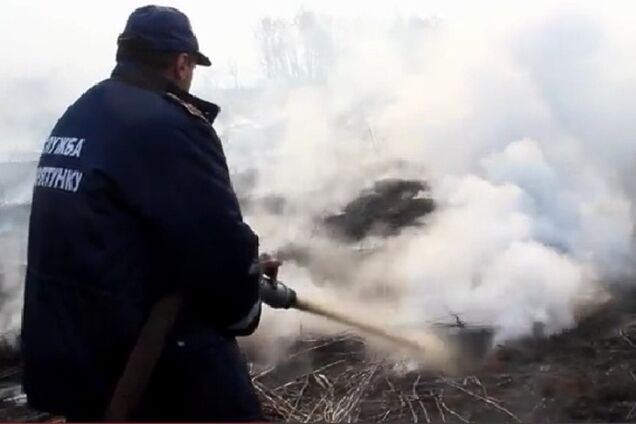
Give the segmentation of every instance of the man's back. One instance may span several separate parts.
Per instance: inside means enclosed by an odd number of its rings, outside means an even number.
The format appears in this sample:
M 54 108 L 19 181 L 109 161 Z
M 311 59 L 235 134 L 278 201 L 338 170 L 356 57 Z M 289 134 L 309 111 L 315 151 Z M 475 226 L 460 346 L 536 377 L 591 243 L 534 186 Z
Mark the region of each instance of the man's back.
M 119 65 L 112 78 L 94 86 L 66 111 L 46 141 L 37 172 L 31 217 L 22 340 L 25 360 L 25 389 L 33 406 L 63 414 L 80 404 L 93 411 L 103 410 L 150 309 L 160 296 L 175 289 L 186 294 L 186 304 L 179 327 L 190 333 L 218 338 L 224 329 L 247 314 L 258 300 L 257 281 L 247 272 L 258 251 L 257 238 L 243 222 L 230 181 L 221 145 L 210 124 L 219 108 L 201 101 L 203 112 L 151 80 L 150 84 L 136 66 Z

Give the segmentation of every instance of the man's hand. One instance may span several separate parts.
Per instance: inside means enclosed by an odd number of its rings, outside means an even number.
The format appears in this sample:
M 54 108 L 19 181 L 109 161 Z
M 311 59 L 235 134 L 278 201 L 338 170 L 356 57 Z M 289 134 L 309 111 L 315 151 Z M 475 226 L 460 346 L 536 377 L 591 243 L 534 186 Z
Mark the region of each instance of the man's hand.
M 265 253 L 260 255 L 258 260 L 259 264 L 262 274 L 268 277 L 273 281 L 277 281 L 278 271 L 282 263 L 282 262 Z
M 270 255 L 264 254 L 259 257 L 259 264 L 262 275 L 260 281 L 260 295 L 263 302 L 273 308 L 282 309 L 287 309 L 294 305 L 296 301 L 296 292 L 277 280 L 278 272 L 281 262 L 272 258 Z

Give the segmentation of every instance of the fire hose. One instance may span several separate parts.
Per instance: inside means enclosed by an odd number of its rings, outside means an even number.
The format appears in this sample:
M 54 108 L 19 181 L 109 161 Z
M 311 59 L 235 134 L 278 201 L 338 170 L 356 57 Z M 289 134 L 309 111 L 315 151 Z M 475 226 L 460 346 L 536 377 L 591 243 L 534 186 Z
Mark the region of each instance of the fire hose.
M 183 302 L 182 296 L 177 294 L 170 294 L 159 300 L 152 310 L 148 319 L 142 329 L 119 380 L 105 415 L 105 421 L 114 422 L 123 422 L 130 418 L 131 414 L 138 406 L 150 380 L 152 373 L 165 345 L 167 335 L 173 326 Z M 291 308 L 322 316 L 330 320 L 349 326 L 355 327 L 366 333 L 403 346 L 411 349 L 420 350 L 425 348 L 414 340 L 389 333 L 380 328 L 326 308 L 301 297 L 292 289 L 278 280 L 263 276 L 260 281 L 260 296 L 262 301 L 271 307 L 277 309 L 287 309 Z

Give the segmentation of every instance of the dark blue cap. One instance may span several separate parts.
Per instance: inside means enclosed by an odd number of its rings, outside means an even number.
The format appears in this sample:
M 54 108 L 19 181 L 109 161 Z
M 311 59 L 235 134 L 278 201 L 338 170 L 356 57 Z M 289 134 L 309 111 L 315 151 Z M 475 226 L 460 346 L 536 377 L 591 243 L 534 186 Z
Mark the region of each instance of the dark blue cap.
M 190 22 L 187 16 L 175 8 L 149 5 L 137 9 L 130 14 L 124 32 L 118 37 L 118 43 L 130 41 L 150 50 L 184 52 L 196 54 L 197 64 L 210 67 L 211 63 L 208 57 L 199 52 L 199 47 L 197 39 L 192 30 Z

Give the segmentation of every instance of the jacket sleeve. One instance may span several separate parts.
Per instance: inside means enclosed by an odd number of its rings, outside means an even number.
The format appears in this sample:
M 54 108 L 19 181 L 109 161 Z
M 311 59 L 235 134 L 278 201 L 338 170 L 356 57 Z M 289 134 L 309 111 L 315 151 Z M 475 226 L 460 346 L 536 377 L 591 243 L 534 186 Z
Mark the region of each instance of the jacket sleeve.
M 239 334 L 253 332 L 260 316 L 260 302 L 258 292 L 258 276 L 249 271 L 258 255 L 258 237 L 243 220 L 237 199 L 231 184 L 226 161 L 220 141 L 212 127 L 198 122 L 183 122 L 179 125 L 168 122 L 158 122 L 154 125 L 144 125 L 133 138 L 135 146 L 123 146 L 119 154 L 126 155 L 127 160 L 121 162 L 120 174 L 127 174 L 124 190 L 127 200 L 139 215 L 157 252 L 158 266 L 164 274 L 161 279 L 172 289 L 177 288 L 186 292 L 186 304 L 199 311 L 206 310 L 205 316 L 216 326 L 228 328 Z

